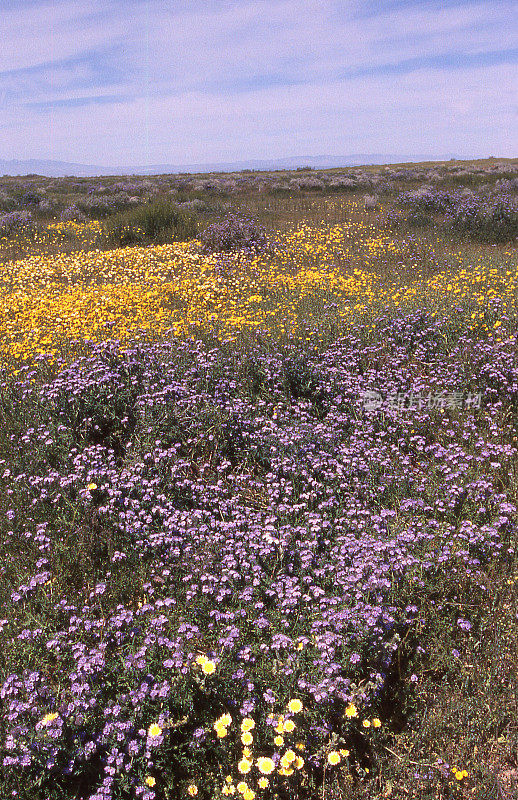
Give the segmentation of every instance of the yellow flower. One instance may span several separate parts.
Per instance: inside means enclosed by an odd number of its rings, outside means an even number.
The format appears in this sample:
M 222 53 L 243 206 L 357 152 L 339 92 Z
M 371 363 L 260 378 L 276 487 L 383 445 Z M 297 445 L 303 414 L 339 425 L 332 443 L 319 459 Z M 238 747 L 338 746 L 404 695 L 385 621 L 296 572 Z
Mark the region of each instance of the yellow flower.
M 204 655 L 198 655 L 196 659 L 196 663 L 201 666 L 203 666 L 208 660 L 206 656 Z
M 258 785 L 260 789 L 265 789 L 269 786 L 269 782 L 268 778 L 264 777 L 261 777 L 258 781 Z
M 252 753 L 250 749 L 251 748 L 245 747 L 243 749 L 243 757 L 248 759 L 251 760 L 252 754 Z
M 217 721 L 218 722 L 225 726 L 230 726 L 232 722 L 232 718 L 228 713 L 224 713 Z
M 364 728 L 368 728 L 371 726 L 371 722 L 367 719 L 365 719 L 364 721 L 363 719 L 362 725 Z
M 293 713 L 299 713 L 303 710 L 303 706 L 302 702 L 298 699 L 293 699 L 289 702 L 288 707 L 289 711 Z
M 253 719 L 249 718 L 244 718 L 241 724 L 241 731 L 244 733 L 248 732 L 254 729 L 255 727 L 255 722 Z
M 346 758 L 349 756 L 350 752 L 349 750 L 345 749 L 340 749 L 340 755 Z
M 45 715 L 41 721 L 41 724 L 45 726 L 49 724 L 55 720 L 58 716 L 58 714 L 56 713 L 50 713 L 46 715 Z
M 87 489 L 91 491 L 95 490 L 98 488 L 96 483 L 93 482 L 88 484 Z
M 255 796 L 256 796 L 254 791 L 250 788 L 243 794 L 244 800 L 254 800 Z
M 284 744 L 284 738 L 281 736 L 279 735 L 275 737 L 274 740 L 275 745 L 280 747 L 281 746 Z
M 284 758 L 290 763 L 294 761 L 296 759 L 296 755 L 294 751 L 292 749 L 288 749 L 290 750 L 287 750 L 283 757 Z
M 156 782 L 155 778 L 151 776 L 147 776 L 145 780 L 146 785 L 150 787 L 154 787 L 156 783 Z
M 337 765 L 341 761 L 341 757 L 339 752 L 335 751 L 331 751 L 328 755 L 327 759 L 329 764 L 333 765 Z
M 242 774 L 246 774 L 251 771 L 250 770 L 252 765 L 250 761 L 246 758 L 243 758 L 238 764 L 238 771 Z
M 244 745 L 248 745 L 252 744 L 253 740 L 253 737 L 251 733 L 247 732 L 241 736 L 241 740 Z
M 291 720 L 287 720 L 284 724 L 284 732 L 290 733 L 294 731 L 295 727 L 295 723 Z
M 290 767 L 286 767 L 282 766 L 281 769 L 278 770 L 279 774 L 280 774 L 284 776 L 289 776 L 293 774 L 294 770 Z
M 457 781 L 461 781 L 466 777 L 468 776 L 468 772 L 464 770 L 460 771 L 458 769 L 455 773 L 455 777 Z
M 152 738 L 159 737 L 162 733 L 162 729 L 158 724 L 154 723 L 152 724 L 151 724 L 148 730 L 148 736 Z
M 293 763 L 296 769 L 300 770 L 304 766 L 304 762 L 305 763 L 303 758 L 299 756 L 298 755 Z
M 301 751 L 304 750 L 305 746 L 303 742 L 299 742 L 295 745 L 297 749 Z
M 345 715 L 349 718 L 357 717 L 358 715 L 357 709 L 355 705 L 353 704 L 349 704 L 346 709 L 345 711 Z
M 275 769 L 275 765 L 272 759 L 267 757 L 261 757 L 257 759 L 257 766 L 260 772 L 264 775 L 268 775 L 272 773 Z
M 381 727 L 382 724 L 379 718 L 375 718 L 372 720 L 372 724 L 374 728 L 378 728 Z
M 205 675 L 209 675 L 213 674 L 216 668 L 216 666 L 214 662 L 209 660 L 206 660 L 202 665 L 202 670 Z
M 189 795 L 192 796 L 196 796 L 198 793 L 198 788 L 196 785 L 192 784 L 190 784 L 187 790 Z
M 249 788 L 246 782 L 241 782 L 237 784 L 237 790 L 240 794 L 244 794 L 248 789 Z
M 236 790 L 234 786 L 232 785 L 225 785 L 222 790 L 222 792 L 225 796 L 234 795 Z

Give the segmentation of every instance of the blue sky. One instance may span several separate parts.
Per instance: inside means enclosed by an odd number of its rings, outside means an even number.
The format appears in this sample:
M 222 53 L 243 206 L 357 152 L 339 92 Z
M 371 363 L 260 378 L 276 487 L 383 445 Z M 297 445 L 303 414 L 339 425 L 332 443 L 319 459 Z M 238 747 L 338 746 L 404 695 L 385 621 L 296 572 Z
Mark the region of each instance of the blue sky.
M 46 158 L 110 166 L 238 160 L 326 154 L 371 153 L 454 154 L 467 157 L 518 156 L 518 27 L 515 0 L 449 0 L 417 2 L 409 0 L 79 0 L 1 0 L 0 13 L 0 158 Z

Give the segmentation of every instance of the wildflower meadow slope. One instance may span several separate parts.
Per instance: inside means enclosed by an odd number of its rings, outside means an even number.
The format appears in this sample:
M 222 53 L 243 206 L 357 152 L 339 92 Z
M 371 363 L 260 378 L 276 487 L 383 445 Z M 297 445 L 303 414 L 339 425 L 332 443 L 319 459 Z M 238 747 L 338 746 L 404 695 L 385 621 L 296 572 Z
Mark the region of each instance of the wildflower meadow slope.
M 388 797 L 472 797 L 490 783 L 490 767 L 475 756 L 495 740 L 513 747 L 512 676 L 516 551 L 518 364 L 516 357 L 516 265 L 513 250 L 452 250 L 392 234 L 381 218 L 340 224 L 298 224 L 277 233 L 255 251 L 206 252 L 197 242 L 28 255 L 2 264 L 0 347 L 3 359 L 0 414 L 1 548 L 0 608 L 2 796 L 30 800 L 111 800 L 233 796 L 241 798 Z M 466 704 L 488 678 L 486 718 L 500 704 L 496 736 Z M 447 737 L 446 703 L 466 720 L 462 735 Z M 407 262 L 416 259 L 413 279 L 389 272 L 387 265 Z M 500 650 L 498 664 L 482 653 L 489 639 Z M 482 675 L 467 674 L 465 665 L 478 659 Z M 501 631 L 493 615 L 496 604 L 506 622 Z

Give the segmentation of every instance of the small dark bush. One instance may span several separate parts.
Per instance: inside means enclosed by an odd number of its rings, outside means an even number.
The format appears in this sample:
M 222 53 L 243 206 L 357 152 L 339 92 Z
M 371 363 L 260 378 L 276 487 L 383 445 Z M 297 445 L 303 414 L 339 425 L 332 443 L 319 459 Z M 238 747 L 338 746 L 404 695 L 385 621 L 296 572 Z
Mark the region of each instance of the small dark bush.
M 434 219 L 432 215 L 423 211 L 412 211 L 406 218 L 406 222 L 409 228 L 423 228 L 432 226 L 435 224 Z
M 13 211 L 13 212 L 6 214 L 0 216 L 0 237 L 7 237 L 17 232 L 24 231 L 24 232 L 32 230 L 34 227 L 34 223 L 30 211 Z
M 36 192 L 29 191 L 24 194 L 21 199 L 21 206 L 35 207 L 39 205 L 41 198 Z
M 60 215 L 60 220 L 64 222 L 78 222 L 82 223 L 86 222 L 87 218 L 79 208 L 74 204 L 73 204 L 63 209 Z
M 423 187 L 414 191 L 404 192 L 398 196 L 397 201 L 400 206 L 404 208 L 409 208 L 415 211 L 420 211 L 444 213 L 456 207 L 462 198 L 454 194 L 446 191 L 438 191 L 427 187 Z
M 196 237 L 198 228 L 195 216 L 180 209 L 169 201 L 165 200 L 160 200 L 120 212 L 108 219 L 104 225 L 109 238 L 114 245 L 123 245 L 142 244 L 147 242 L 162 243 L 174 241 L 185 241 Z
M 242 218 L 231 214 L 224 218 L 221 222 L 212 224 L 205 229 L 200 237 L 204 252 L 223 252 L 245 250 L 261 251 L 267 246 L 267 238 L 265 230 L 253 219 Z
M 478 198 L 464 203 L 458 207 L 448 215 L 446 223 L 451 231 L 482 242 L 491 243 L 503 243 L 512 241 L 518 237 L 518 203 L 510 198 L 502 197 L 486 203 L 482 202 Z

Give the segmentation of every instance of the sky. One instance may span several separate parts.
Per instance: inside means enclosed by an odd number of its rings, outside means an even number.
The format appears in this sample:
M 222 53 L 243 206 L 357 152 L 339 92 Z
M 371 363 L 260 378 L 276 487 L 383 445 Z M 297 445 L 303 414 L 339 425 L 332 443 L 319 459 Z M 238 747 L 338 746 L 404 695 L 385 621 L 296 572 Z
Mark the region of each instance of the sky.
M 446 153 L 468 158 L 518 157 L 518 17 L 514 0 L 219 0 L 0 0 L 0 159 L 49 159 L 107 166 L 174 164 L 362 153 L 417 153 L 439 158 Z

